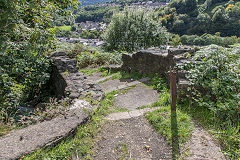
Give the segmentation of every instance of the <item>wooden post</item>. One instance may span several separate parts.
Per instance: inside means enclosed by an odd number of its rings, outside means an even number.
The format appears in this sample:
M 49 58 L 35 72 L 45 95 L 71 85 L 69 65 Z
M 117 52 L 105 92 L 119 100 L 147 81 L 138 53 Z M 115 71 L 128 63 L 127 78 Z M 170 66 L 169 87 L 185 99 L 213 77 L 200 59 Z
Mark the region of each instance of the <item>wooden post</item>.
M 176 92 L 177 88 L 176 87 L 176 70 L 172 70 L 172 68 L 170 68 L 170 88 L 171 102 L 171 111 L 176 111 L 176 98 L 177 100 L 176 95 L 177 97 Z

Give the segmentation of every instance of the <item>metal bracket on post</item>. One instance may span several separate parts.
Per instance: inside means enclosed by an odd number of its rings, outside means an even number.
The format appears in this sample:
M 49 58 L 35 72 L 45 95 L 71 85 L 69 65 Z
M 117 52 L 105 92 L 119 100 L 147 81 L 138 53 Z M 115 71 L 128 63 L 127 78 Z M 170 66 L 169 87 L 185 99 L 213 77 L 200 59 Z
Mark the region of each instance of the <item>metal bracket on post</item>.
M 170 87 L 171 103 L 171 111 L 176 111 L 176 101 L 177 97 L 176 93 L 177 89 L 176 82 L 176 74 L 177 74 L 175 69 L 170 68 Z

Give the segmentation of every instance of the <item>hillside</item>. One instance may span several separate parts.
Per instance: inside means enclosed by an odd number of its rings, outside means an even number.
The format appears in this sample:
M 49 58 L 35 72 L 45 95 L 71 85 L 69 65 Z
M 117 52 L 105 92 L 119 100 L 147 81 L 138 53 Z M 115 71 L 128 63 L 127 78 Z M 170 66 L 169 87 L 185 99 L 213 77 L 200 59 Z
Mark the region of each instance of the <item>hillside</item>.
M 200 1 L 194 0 L 173 0 L 168 7 L 162 8 L 159 10 L 159 14 L 162 19 L 163 26 L 166 26 L 169 31 L 175 33 L 182 35 L 185 34 L 194 34 L 201 35 L 205 33 L 215 34 L 216 32 L 220 32 L 222 36 L 234 36 L 232 35 L 240 36 L 240 2 L 235 1 L 231 0 L 198 0 Z

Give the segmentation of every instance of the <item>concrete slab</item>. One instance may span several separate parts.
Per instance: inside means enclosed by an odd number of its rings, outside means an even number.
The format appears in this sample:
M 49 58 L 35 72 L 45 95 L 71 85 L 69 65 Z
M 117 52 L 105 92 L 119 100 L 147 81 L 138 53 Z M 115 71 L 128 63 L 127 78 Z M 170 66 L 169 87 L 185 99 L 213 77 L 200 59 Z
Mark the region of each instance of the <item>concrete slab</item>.
M 135 110 L 135 109 L 144 105 L 149 105 L 155 102 L 159 99 L 159 95 L 156 91 L 146 87 L 145 86 L 137 85 L 137 86 L 129 90 L 128 91 L 126 94 L 120 95 L 117 96 L 114 101 L 114 105 L 121 108 L 126 108 L 130 110 Z
M 110 92 L 114 90 L 117 90 L 117 87 L 122 85 L 126 85 L 126 84 L 131 82 L 134 80 L 128 79 L 124 79 L 118 80 L 120 79 L 115 79 L 113 80 L 111 79 L 107 81 L 100 84 L 99 84 L 102 89 L 105 93 Z
M 128 112 L 116 112 L 118 113 L 113 113 L 106 117 L 105 119 L 110 120 L 114 120 L 127 119 L 131 118 Z
M 162 108 L 160 107 L 156 107 L 152 108 L 147 108 L 138 110 L 134 110 L 129 112 L 118 112 L 109 114 L 105 119 L 110 120 L 117 120 L 126 119 L 138 117 L 143 115 L 148 112 L 151 112 L 157 109 Z

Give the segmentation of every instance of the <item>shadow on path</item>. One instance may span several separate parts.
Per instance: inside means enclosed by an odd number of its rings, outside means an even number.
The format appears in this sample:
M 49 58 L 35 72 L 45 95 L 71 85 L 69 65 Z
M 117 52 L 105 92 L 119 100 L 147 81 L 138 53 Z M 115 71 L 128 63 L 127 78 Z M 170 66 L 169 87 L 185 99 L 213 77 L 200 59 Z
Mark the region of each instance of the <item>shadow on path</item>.
M 171 124 L 172 140 L 172 159 L 175 160 L 176 160 L 178 156 L 180 153 L 179 143 L 178 130 L 177 118 L 177 114 L 176 111 L 172 111 L 171 114 Z

